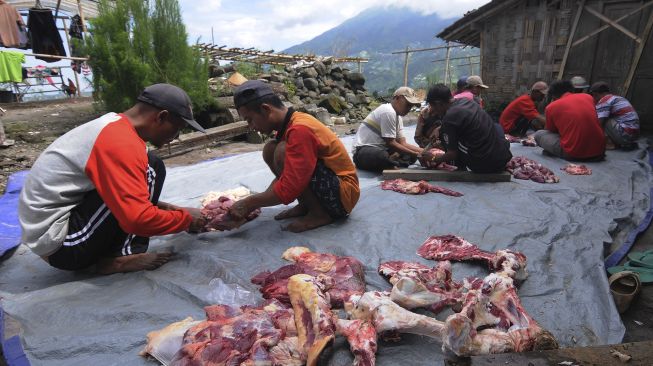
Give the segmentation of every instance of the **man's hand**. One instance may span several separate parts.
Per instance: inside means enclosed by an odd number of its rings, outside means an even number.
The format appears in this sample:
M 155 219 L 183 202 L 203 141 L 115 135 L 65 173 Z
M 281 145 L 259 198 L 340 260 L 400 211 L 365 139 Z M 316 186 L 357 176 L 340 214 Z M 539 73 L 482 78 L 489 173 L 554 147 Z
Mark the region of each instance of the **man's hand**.
M 248 203 L 246 198 L 235 202 L 229 209 L 228 213 L 234 221 L 238 222 L 244 220 L 245 220 L 246 216 L 255 208 L 250 208 Z
M 225 219 L 221 222 L 215 227 L 214 228 L 221 231 L 227 231 L 235 229 L 247 222 L 247 220 L 243 218 L 244 219 L 237 220 L 233 219 L 231 215 L 228 212 L 225 216 Z
M 201 215 L 201 210 L 197 208 L 192 208 L 186 207 L 182 209 L 187 211 L 193 218 L 189 227 L 188 232 L 193 233 L 197 233 L 203 231 L 206 224 L 206 219 Z

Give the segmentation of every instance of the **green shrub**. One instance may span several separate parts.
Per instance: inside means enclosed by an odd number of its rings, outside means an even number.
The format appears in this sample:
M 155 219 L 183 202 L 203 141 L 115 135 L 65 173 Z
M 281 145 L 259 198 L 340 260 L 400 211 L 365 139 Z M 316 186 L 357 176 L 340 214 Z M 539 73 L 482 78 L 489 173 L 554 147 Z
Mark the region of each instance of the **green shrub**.
M 209 94 L 208 83 L 208 64 L 199 51 L 188 45 L 186 29 L 182 21 L 178 0 L 156 0 L 152 1 L 134 0 L 99 1 L 99 17 L 89 21 L 91 37 L 87 38 L 84 49 L 89 56 L 89 63 L 94 72 L 94 83 L 95 95 L 104 105 L 107 110 L 122 111 L 131 107 L 142 89 L 148 85 L 164 82 L 174 84 L 187 91 L 192 100 L 195 113 L 205 110 L 215 103 Z
M 285 86 L 287 91 L 287 95 L 289 99 L 295 96 L 296 94 L 297 89 L 295 84 L 294 83 L 291 79 L 285 79 L 284 78 L 283 83 Z

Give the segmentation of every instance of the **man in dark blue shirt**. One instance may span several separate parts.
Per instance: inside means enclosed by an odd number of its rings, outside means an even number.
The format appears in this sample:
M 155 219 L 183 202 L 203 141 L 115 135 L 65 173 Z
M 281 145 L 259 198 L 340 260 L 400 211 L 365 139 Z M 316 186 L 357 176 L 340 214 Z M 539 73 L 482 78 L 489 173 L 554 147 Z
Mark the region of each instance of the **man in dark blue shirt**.
M 504 136 L 501 126 L 493 122 L 490 116 L 476 103 L 467 99 L 452 100 L 450 89 L 442 84 L 437 84 L 430 89 L 426 99 L 433 113 L 442 116 L 442 125 L 440 135 L 446 152 L 438 156 L 423 154 L 422 160 L 430 160 L 435 163 L 455 161 L 456 165 L 462 170 L 468 169 L 476 173 L 494 173 L 503 171 L 507 162 L 512 158 L 509 145 Z

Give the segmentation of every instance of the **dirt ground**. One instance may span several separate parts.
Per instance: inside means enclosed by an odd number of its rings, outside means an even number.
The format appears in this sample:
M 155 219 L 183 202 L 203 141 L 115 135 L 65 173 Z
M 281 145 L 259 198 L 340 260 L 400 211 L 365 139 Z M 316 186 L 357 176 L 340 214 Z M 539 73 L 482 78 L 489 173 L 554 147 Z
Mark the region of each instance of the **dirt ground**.
M 6 111 L 0 118 L 3 124 L 8 139 L 16 140 L 15 146 L 0 149 L 0 192 L 4 193 L 8 177 L 14 172 L 30 168 L 41 152 L 54 140 L 71 129 L 92 119 L 102 114 L 90 98 L 77 98 L 49 102 L 10 104 L 1 105 Z

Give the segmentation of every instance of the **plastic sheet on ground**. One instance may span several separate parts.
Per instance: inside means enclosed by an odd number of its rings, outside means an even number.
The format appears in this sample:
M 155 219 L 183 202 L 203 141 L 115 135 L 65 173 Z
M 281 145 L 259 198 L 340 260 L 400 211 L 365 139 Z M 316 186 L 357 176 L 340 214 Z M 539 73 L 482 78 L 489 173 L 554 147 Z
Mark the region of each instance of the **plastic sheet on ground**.
M 613 241 L 621 241 L 643 217 L 649 205 L 650 170 L 644 150 L 626 152 L 610 151 L 606 162 L 586 164 L 593 170 L 592 176 L 570 176 L 560 170 L 567 162 L 542 155 L 541 149 L 512 144 L 513 154 L 526 156 L 543 164 L 560 176 L 560 184 L 543 184 L 522 180 L 505 183 L 434 183 L 465 193 L 459 198 L 436 194 L 410 196 L 379 189 L 380 177 L 360 171 L 361 199 L 348 220 L 300 234 L 280 230 L 281 223 L 272 218 L 285 207 L 266 208 L 259 218 L 232 232 L 216 232 L 193 235 L 182 233 L 152 240 L 151 250 L 174 248 L 179 258 L 157 270 L 100 277 L 87 273 L 69 273 L 52 268 L 22 245 L 10 260 L 0 263 L 0 295 L 5 312 L 20 323 L 25 351 L 33 365 L 147 365 L 152 363 L 138 356 L 147 333 L 189 316 L 203 320 L 203 307 L 212 303 L 212 299 L 232 299 L 236 304 L 258 298 L 256 287 L 248 280 L 261 270 L 273 270 L 286 263 L 280 256 L 288 246 L 303 245 L 315 251 L 354 256 L 365 264 L 368 291 L 389 289 L 388 283 L 376 273 L 377 264 L 389 260 L 403 260 L 430 263 L 415 254 L 417 247 L 430 235 L 457 234 L 489 251 L 505 248 L 524 252 L 528 258 L 529 277 L 518 290 L 526 310 L 557 337 L 563 347 L 619 343 L 625 331 L 611 298 L 603 265 L 604 247 Z M 178 205 L 196 206 L 205 192 L 244 186 L 253 191 L 264 191 L 272 178 L 258 152 L 188 166 L 169 169 L 162 199 Z M 419 336 L 405 335 L 399 343 L 380 342 L 377 365 L 430 365 L 444 356 L 438 341 Z M 339 338 L 324 365 L 348 365 L 352 359 L 345 341 Z M 454 279 L 472 275 L 483 276 L 488 272 L 482 265 L 459 263 L 453 265 Z M 217 287 L 233 292 L 218 295 Z
M 20 237 L 21 233 L 18 218 L 16 214 L 18 205 L 18 198 L 25 178 L 28 172 L 22 171 L 11 175 L 8 180 L 5 192 L 0 199 L 0 257 L 2 257 L 5 253 L 18 245 L 20 241 Z

